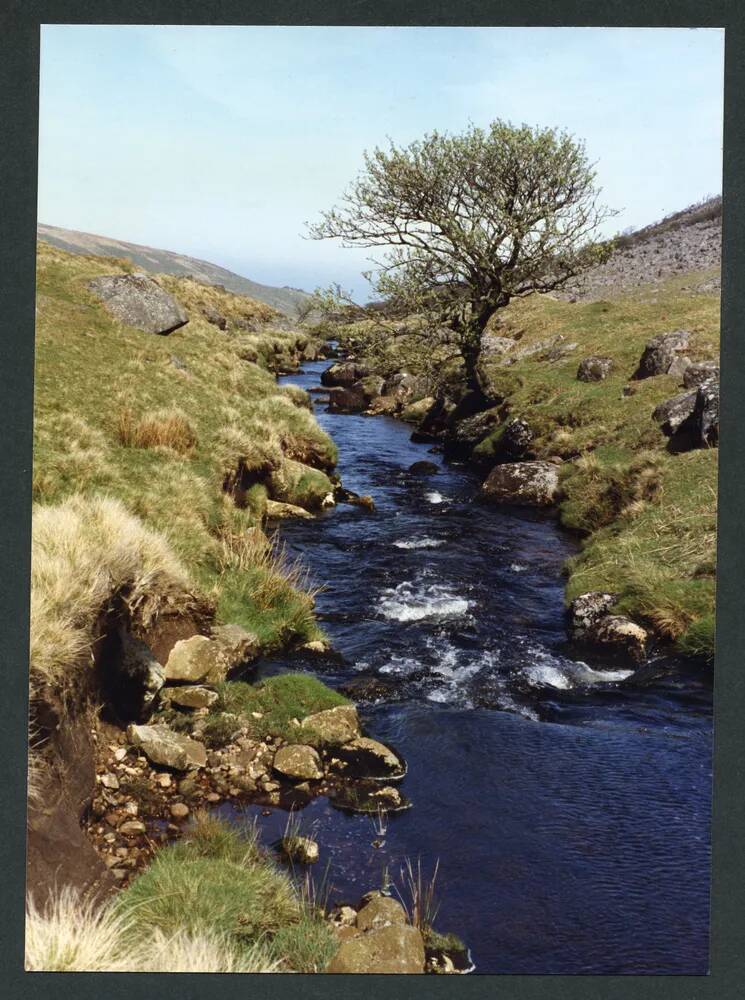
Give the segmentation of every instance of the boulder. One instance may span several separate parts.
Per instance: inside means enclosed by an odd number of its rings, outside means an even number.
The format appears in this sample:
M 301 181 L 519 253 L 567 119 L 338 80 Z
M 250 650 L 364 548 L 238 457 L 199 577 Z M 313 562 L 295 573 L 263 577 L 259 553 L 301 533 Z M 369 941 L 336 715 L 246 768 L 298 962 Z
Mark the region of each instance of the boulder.
M 677 432 L 681 426 L 692 414 L 695 406 L 698 391 L 694 389 L 677 395 L 659 404 L 653 412 L 653 419 L 659 424 L 666 435 L 671 436 Z
M 188 315 L 177 301 L 151 278 L 143 274 L 121 275 L 101 276 L 90 281 L 88 287 L 102 301 L 105 308 L 121 323 L 156 334 L 166 335 L 188 323 Z
M 368 405 L 382 394 L 385 380 L 381 376 L 372 374 L 361 379 L 355 383 L 352 388 L 362 395 Z
M 367 407 L 368 401 L 362 391 L 354 385 L 349 387 L 334 387 L 329 390 L 328 403 L 329 412 L 342 413 L 355 413 L 364 411 Z
M 468 458 L 476 445 L 480 442 L 501 422 L 499 409 L 495 407 L 460 420 L 447 430 L 444 445 L 444 454 L 447 459 L 464 459 Z
M 350 387 L 356 382 L 370 374 L 369 370 L 367 367 L 356 362 L 348 361 L 341 361 L 332 365 L 321 374 L 320 380 L 322 385 L 327 386 L 337 386 Z
M 377 780 L 398 780 L 406 774 L 406 764 L 394 751 L 378 741 L 367 737 L 358 737 L 336 748 L 335 755 L 339 760 L 338 768 L 346 773 L 359 778 L 369 778 Z
M 299 862 L 303 864 L 313 864 L 319 860 L 320 853 L 318 843 L 310 838 L 297 835 L 288 835 L 281 838 L 280 845 L 283 854 L 291 860 Z
M 304 718 L 301 723 L 301 727 L 312 733 L 319 743 L 328 746 L 340 746 L 358 738 L 361 734 L 359 719 L 354 705 L 341 705 L 336 707 L 318 712 Z
M 397 414 L 401 405 L 395 396 L 383 395 L 372 400 L 368 407 L 368 412 L 372 415 L 387 415 L 391 416 Z
M 720 368 L 718 362 L 709 361 L 711 362 L 700 362 L 692 363 L 688 366 L 683 375 L 683 383 L 684 387 L 689 389 L 696 388 L 701 385 L 709 379 L 713 377 L 719 378 L 720 374 Z
M 254 659 L 258 653 L 259 643 L 256 636 L 238 625 L 230 624 L 213 627 L 211 638 L 199 635 L 177 642 L 170 653 L 165 670 L 167 680 L 214 684 L 224 680 L 229 673 Z
M 497 430 L 488 435 L 476 448 L 473 453 L 473 458 L 484 464 L 498 464 L 514 462 L 526 457 L 533 438 L 533 432 L 528 423 L 521 418 L 513 418 Z
M 408 468 L 408 472 L 414 475 L 419 475 L 426 476 L 436 474 L 439 472 L 439 466 L 433 462 L 425 460 L 422 460 L 415 462 Z
M 412 440 L 427 441 L 431 440 L 438 433 L 434 428 L 437 419 L 432 415 L 434 410 L 440 410 L 435 397 L 427 396 L 405 406 L 401 414 L 403 420 L 412 423 L 418 424 L 416 430 L 412 435 Z M 455 407 L 453 403 L 444 403 L 442 410 L 445 416 Z
M 712 377 L 701 384 L 698 389 L 692 419 L 697 437 L 697 444 L 701 447 L 713 447 L 718 445 L 719 437 L 719 408 L 720 386 L 719 377 Z
M 168 699 L 172 704 L 184 708 L 194 709 L 209 708 L 218 700 L 217 692 L 206 687 L 195 685 L 182 686 L 167 689 Z
M 570 634 L 575 641 L 604 648 L 611 652 L 620 652 L 640 663 L 645 658 L 648 635 L 645 629 L 624 616 L 610 613 L 612 607 L 616 600 L 616 595 L 602 592 L 588 592 L 577 597 L 570 605 Z
M 577 380 L 585 382 L 600 381 L 605 379 L 610 373 L 613 367 L 613 359 L 606 356 L 589 356 L 580 362 L 577 373 Z
M 182 734 L 176 733 L 163 723 L 154 725 L 130 725 L 127 730 L 127 735 L 131 744 L 141 750 L 151 763 L 177 770 L 186 770 L 205 766 L 207 759 L 205 745 Z
M 633 377 L 638 380 L 659 375 L 671 373 L 679 353 L 688 347 L 690 335 L 687 331 L 679 330 L 673 332 L 657 335 L 648 342 L 640 359 L 638 367 Z M 673 374 L 682 374 L 685 362 L 674 367 Z
M 357 913 L 356 922 L 357 928 L 363 931 L 368 931 L 390 925 L 405 925 L 407 921 L 407 915 L 401 903 L 390 897 L 380 895 L 369 900 Z
M 556 502 L 559 492 L 559 465 L 546 461 L 534 461 L 530 462 L 517 462 L 495 466 L 481 488 L 481 499 L 490 502 L 534 506 L 548 506 Z
M 227 328 L 227 319 L 222 315 L 212 306 L 208 304 L 202 307 L 202 313 L 207 322 L 217 327 L 224 332 Z
M 106 665 L 104 684 L 106 697 L 120 717 L 125 720 L 142 719 L 148 716 L 165 681 L 165 670 L 146 643 L 132 636 L 121 628 L 106 639 L 107 647 L 102 657 Z
M 410 974 L 424 973 L 425 956 L 423 939 L 418 929 L 408 925 L 391 924 L 383 927 L 373 929 L 343 942 L 327 968 L 327 973 Z
M 296 505 L 284 502 L 272 500 L 267 500 L 266 507 L 266 515 L 269 519 L 282 520 L 292 518 L 313 519 L 314 515 L 303 508 Z
M 321 760 L 316 750 L 308 745 L 289 745 L 279 749 L 274 756 L 273 767 L 279 774 L 296 781 L 317 780 L 323 777 L 324 772 Z
M 487 333 L 482 336 L 481 345 L 482 353 L 489 355 L 504 355 L 514 348 L 516 344 L 516 340 L 491 333 Z

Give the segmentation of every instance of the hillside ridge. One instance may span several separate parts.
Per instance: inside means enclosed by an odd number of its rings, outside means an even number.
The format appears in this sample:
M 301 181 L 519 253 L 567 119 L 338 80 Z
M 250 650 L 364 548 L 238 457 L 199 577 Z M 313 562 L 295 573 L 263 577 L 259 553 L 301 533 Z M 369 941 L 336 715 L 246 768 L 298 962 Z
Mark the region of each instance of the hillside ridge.
M 162 273 L 183 276 L 190 275 L 208 284 L 224 286 L 227 290 L 257 299 L 292 317 L 296 316 L 298 308 L 309 297 L 307 292 L 289 286 L 277 287 L 261 284 L 213 263 L 176 252 L 128 242 L 110 237 L 39 223 L 37 227 L 38 239 L 71 253 L 101 256 L 127 257 L 137 266 L 150 273 Z

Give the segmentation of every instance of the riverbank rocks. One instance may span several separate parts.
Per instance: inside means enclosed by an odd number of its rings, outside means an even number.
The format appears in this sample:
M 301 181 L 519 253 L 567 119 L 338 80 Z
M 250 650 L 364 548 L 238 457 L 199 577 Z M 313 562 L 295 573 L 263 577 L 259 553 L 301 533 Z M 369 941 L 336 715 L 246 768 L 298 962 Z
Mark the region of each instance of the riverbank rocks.
M 323 745 L 332 747 L 347 744 L 361 736 L 361 729 L 356 708 L 352 705 L 341 705 L 333 708 L 324 710 L 305 717 L 301 722 L 301 728 L 307 730 Z
M 362 391 L 353 385 L 353 386 L 334 387 L 329 389 L 328 400 L 328 411 L 334 413 L 356 413 L 364 411 L 367 407 L 368 403 Z
M 286 746 L 279 749 L 274 756 L 273 767 L 279 774 L 296 781 L 317 780 L 323 777 L 324 772 L 320 757 L 315 749 L 309 746 L 300 744 Z
M 380 742 L 367 737 L 358 737 L 336 748 L 334 764 L 335 769 L 353 777 L 380 780 L 398 780 L 406 774 L 406 765 L 396 753 Z
M 447 459 L 467 459 L 475 447 L 501 422 L 499 408 L 495 407 L 460 420 L 447 430 L 444 442 L 444 454 Z
M 356 927 L 364 932 L 386 926 L 397 925 L 405 925 L 407 921 L 407 915 L 401 903 L 391 897 L 380 895 L 372 898 L 358 911 L 356 918 Z
M 151 763 L 181 771 L 204 767 L 207 762 L 206 750 L 203 744 L 184 735 L 174 732 L 165 724 L 145 725 L 133 725 L 128 726 L 127 736 L 131 744 L 141 750 Z
M 298 835 L 289 835 L 282 838 L 280 842 L 280 847 L 283 854 L 292 861 L 297 861 L 303 864 L 311 864 L 315 863 L 319 860 L 320 854 L 319 846 L 317 842 L 310 838 Z
M 638 367 L 632 378 L 639 380 L 665 374 L 683 375 L 690 362 L 687 358 L 681 356 L 680 352 L 687 349 L 690 338 L 689 331 L 677 330 L 672 332 L 658 335 L 654 337 L 648 342 L 640 359 Z
M 165 682 L 165 670 L 146 643 L 132 636 L 122 628 L 109 637 L 109 646 L 106 657 L 107 669 L 104 680 L 106 696 L 120 717 L 126 720 L 147 718 Z
M 481 489 L 481 499 L 488 502 L 533 506 L 549 506 L 555 503 L 559 494 L 559 468 L 555 463 L 544 461 L 516 462 L 494 466 Z
M 175 644 L 166 663 L 165 674 L 167 681 L 214 684 L 224 680 L 230 672 L 255 658 L 260 647 L 257 637 L 240 626 L 232 624 L 214 627 L 211 637 L 196 635 Z
M 327 973 L 370 974 L 416 974 L 424 972 L 425 953 L 422 935 L 418 929 L 409 925 L 392 924 L 363 932 L 342 943 L 336 954 L 327 967 Z
M 610 373 L 613 367 L 613 359 L 606 356 L 589 356 L 581 361 L 578 367 L 577 376 L 577 380 L 585 382 L 591 382 L 604 380 Z
M 271 500 L 267 500 L 266 505 L 266 515 L 268 519 L 277 520 L 282 520 L 292 518 L 313 519 L 314 515 L 305 509 L 296 505 L 284 502 Z
M 576 641 L 585 644 L 603 647 L 628 654 L 633 660 L 640 662 L 645 659 L 648 636 L 645 629 L 624 616 L 610 613 L 617 598 L 614 594 L 599 592 L 587 592 L 574 599 L 569 608 L 571 637 Z
M 369 369 L 365 366 L 353 361 L 341 361 L 332 365 L 321 374 L 320 380 L 322 385 L 327 386 L 337 386 L 350 387 L 356 382 L 370 374 Z
M 87 286 L 102 302 L 105 308 L 121 323 L 152 333 L 166 335 L 188 323 L 188 315 L 178 302 L 151 278 L 143 274 L 128 274 L 96 277 Z
M 683 423 L 692 415 L 698 391 L 694 389 L 677 395 L 659 404 L 653 412 L 653 419 L 659 424 L 666 435 L 671 436 L 675 434 Z
M 206 687 L 195 685 L 186 685 L 167 689 L 167 697 L 171 704 L 182 708 L 193 709 L 210 708 L 218 699 L 217 692 Z

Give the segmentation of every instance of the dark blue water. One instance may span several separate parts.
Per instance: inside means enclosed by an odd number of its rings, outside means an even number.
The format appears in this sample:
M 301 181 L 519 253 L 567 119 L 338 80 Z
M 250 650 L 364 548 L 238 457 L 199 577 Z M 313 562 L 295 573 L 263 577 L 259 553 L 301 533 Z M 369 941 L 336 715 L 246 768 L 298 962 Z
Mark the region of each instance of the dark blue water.
M 359 705 L 367 732 L 399 749 L 410 765 L 400 789 L 414 802 L 410 810 L 390 816 L 381 839 L 368 816 L 343 814 L 322 798 L 301 813 L 302 830 L 317 835 L 323 855 L 316 876 L 327 866 L 333 899 L 351 901 L 389 876 L 397 884 L 407 857 L 431 874 L 439 858 L 437 926 L 465 938 L 480 973 L 703 973 L 707 970 L 711 753 L 711 686 L 706 667 L 663 659 L 637 674 L 632 665 L 578 660 L 567 647 L 561 566 L 576 546 L 549 515 L 523 510 L 482 506 L 474 500 L 477 484 L 469 470 L 445 465 L 424 446 L 410 443 L 408 426 L 386 418 L 329 414 L 316 402 L 318 419 L 339 445 L 341 474 L 346 488 L 375 497 L 376 512 L 342 505 L 315 521 L 284 524 L 281 534 L 291 552 L 303 558 L 322 590 L 316 608 L 342 662 L 295 658 L 264 664 L 263 671 L 309 669 L 336 686 L 361 676 L 385 682 L 384 699 Z M 250 809 L 268 842 L 283 832 L 287 814 Z M 311 388 L 327 363 L 317 363 L 285 381 Z M 439 472 L 421 478 L 406 471 L 421 459 L 436 461 Z

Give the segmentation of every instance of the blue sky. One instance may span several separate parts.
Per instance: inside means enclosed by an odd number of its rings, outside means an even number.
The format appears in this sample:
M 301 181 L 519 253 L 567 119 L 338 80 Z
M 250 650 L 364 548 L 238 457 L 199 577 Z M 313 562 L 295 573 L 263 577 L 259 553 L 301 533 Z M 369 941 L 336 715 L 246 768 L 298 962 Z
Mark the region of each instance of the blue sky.
M 646 224 L 721 189 L 723 31 L 709 29 L 196 27 L 56 26 L 42 27 L 39 196 L 39 221 L 203 257 L 264 283 L 312 288 L 336 281 L 364 296 L 365 253 L 303 239 L 304 224 L 333 204 L 360 167 L 362 151 L 387 141 L 408 142 L 433 129 L 458 131 L 471 122 L 482 126 L 497 118 L 534 125 L 564 127 L 585 141 L 607 204 L 621 210 L 608 232 Z

